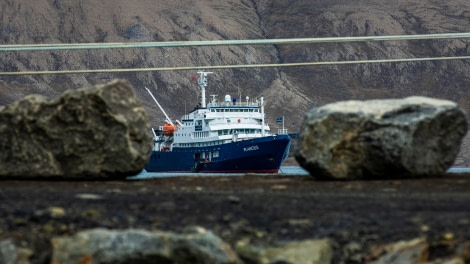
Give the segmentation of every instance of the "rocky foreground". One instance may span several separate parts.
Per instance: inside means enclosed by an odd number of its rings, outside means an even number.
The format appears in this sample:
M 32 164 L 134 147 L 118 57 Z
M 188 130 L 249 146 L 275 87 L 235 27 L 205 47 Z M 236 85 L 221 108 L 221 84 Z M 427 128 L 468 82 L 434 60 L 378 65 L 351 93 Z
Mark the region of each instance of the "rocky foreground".
M 448 174 L 436 178 L 404 180 L 357 181 L 317 181 L 307 176 L 255 176 L 249 175 L 238 177 L 181 177 L 134 181 L 2 181 L 0 188 L 0 263 L 68 263 L 56 261 L 62 253 L 79 251 L 64 251 L 51 241 L 74 238 L 84 230 L 113 230 L 117 232 L 174 232 L 173 238 L 190 234 L 212 234 L 228 245 L 228 250 L 234 252 L 241 263 L 375 263 L 439 263 L 464 263 L 470 261 L 469 247 L 470 237 L 470 179 L 469 175 Z M 327 262 L 315 262 L 311 245 L 321 243 Z M 80 263 L 91 263 L 105 253 L 96 253 L 82 256 Z M 184 263 L 216 263 L 194 258 Z M 123 259 L 121 263 L 156 263 L 143 261 L 138 262 Z M 12 251 L 16 256 L 25 262 L 11 261 Z M 113 244 L 117 249 L 127 240 L 120 240 Z M 198 250 L 186 251 L 191 256 Z M 165 263 L 178 263 L 167 258 Z M 299 262 L 303 259 L 312 262 Z
M 102 86 L 67 92 L 60 98 L 47 100 L 39 96 L 29 96 L 0 110 L 1 127 L 0 159 L 0 263 L 10 264 L 173 263 L 310 263 L 315 264 L 348 263 L 462 263 L 470 261 L 470 210 L 469 178 L 465 175 L 445 175 L 445 170 L 454 160 L 467 127 L 465 113 L 453 102 L 424 98 L 340 103 L 343 108 L 332 105 L 314 109 L 307 116 L 302 127 L 297 145 L 296 160 L 314 176 L 249 175 L 237 177 L 180 177 L 138 181 L 124 180 L 124 176 L 139 172 L 146 163 L 151 148 L 147 118 L 128 82 L 116 81 Z M 315 181 L 315 177 L 322 180 L 338 178 L 351 181 Z

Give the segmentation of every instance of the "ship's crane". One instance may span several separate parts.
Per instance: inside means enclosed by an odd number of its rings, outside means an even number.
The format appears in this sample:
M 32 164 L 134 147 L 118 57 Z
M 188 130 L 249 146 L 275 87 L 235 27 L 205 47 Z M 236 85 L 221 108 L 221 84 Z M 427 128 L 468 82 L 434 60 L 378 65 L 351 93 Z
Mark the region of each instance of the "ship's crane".
M 144 87 L 148 92 L 151 96 L 162 112 L 165 116 L 166 120 L 165 121 L 170 124 L 174 126 L 174 124 L 173 123 L 164 110 L 153 95 L 150 90 L 146 87 Z

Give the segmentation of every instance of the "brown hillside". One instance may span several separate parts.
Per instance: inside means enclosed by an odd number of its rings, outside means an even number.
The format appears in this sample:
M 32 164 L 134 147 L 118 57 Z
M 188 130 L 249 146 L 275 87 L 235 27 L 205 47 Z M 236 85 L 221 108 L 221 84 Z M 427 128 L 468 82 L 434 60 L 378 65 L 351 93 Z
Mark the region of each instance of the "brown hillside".
M 34 1 L 6 0 L 0 4 L 0 38 L 2 44 L 120 42 L 196 40 L 286 38 L 389 35 L 467 32 L 470 15 L 470 2 L 464 0 L 446 1 L 422 0 L 381 1 L 377 0 L 341 1 L 312 0 L 296 1 L 237 0 L 221 1 L 204 0 L 196 1 L 127 1 L 121 0 L 83 1 L 41 0 Z M 414 95 L 420 95 L 453 100 L 468 111 L 470 107 L 470 65 L 467 60 L 448 61 L 317 66 L 308 67 L 218 70 L 211 77 L 207 94 L 218 94 L 220 99 L 227 93 L 236 96 L 265 97 L 268 103 L 267 117 L 273 131 L 281 126 L 273 121 L 284 114 L 290 132 L 296 131 L 306 111 L 312 107 L 339 100 L 381 98 L 398 98 Z M 266 63 L 374 59 L 470 55 L 469 41 L 464 39 L 453 40 L 384 42 L 271 46 L 233 46 L 215 47 L 81 50 L 26 52 L 4 52 L 0 54 L 1 71 L 19 71 L 162 67 L 252 64 Z M 0 77 L 0 104 L 7 104 L 32 92 L 54 97 L 66 89 L 87 86 L 117 78 L 127 78 L 134 86 L 139 97 L 147 108 L 153 125 L 158 125 L 163 116 L 142 87 L 150 87 L 171 118 L 175 119 L 198 103 L 199 89 L 191 79 L 195 72 L 181 71 L 156 72 Z M 464 161 L 467 154 L 459 160 Z

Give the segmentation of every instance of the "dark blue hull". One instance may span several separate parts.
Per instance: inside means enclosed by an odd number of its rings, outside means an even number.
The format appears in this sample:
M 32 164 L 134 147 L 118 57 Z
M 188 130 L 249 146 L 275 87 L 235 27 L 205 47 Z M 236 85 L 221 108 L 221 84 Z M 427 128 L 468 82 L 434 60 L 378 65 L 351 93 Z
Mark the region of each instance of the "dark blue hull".
M 203 147 L 181 148 L 173 148 L 173 151 L 153 151 L 150 159 L 145 168 L 148 172 L 198 172 L 245 173 L 249 172 L 260 173 L 277 173 L 282 163 L 287 157 L 290 145 L 290 139 L 288 135 L 277 135 L 240 141 L 221 145 Z M 211 154 L 210 158 L 200 158 L 208 155 Z M 213 153 L 218 153 L 218 156 L 212 156 Z

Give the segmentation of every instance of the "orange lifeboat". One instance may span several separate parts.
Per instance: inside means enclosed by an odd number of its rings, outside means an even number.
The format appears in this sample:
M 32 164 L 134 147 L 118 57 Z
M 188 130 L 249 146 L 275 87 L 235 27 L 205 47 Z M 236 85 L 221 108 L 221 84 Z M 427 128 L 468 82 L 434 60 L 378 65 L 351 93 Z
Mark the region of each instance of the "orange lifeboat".
M 167 136 L 173 136 L 175 128 L 172 124 L 166 123 L 165 123 L 163 127 L 163 134 Z

